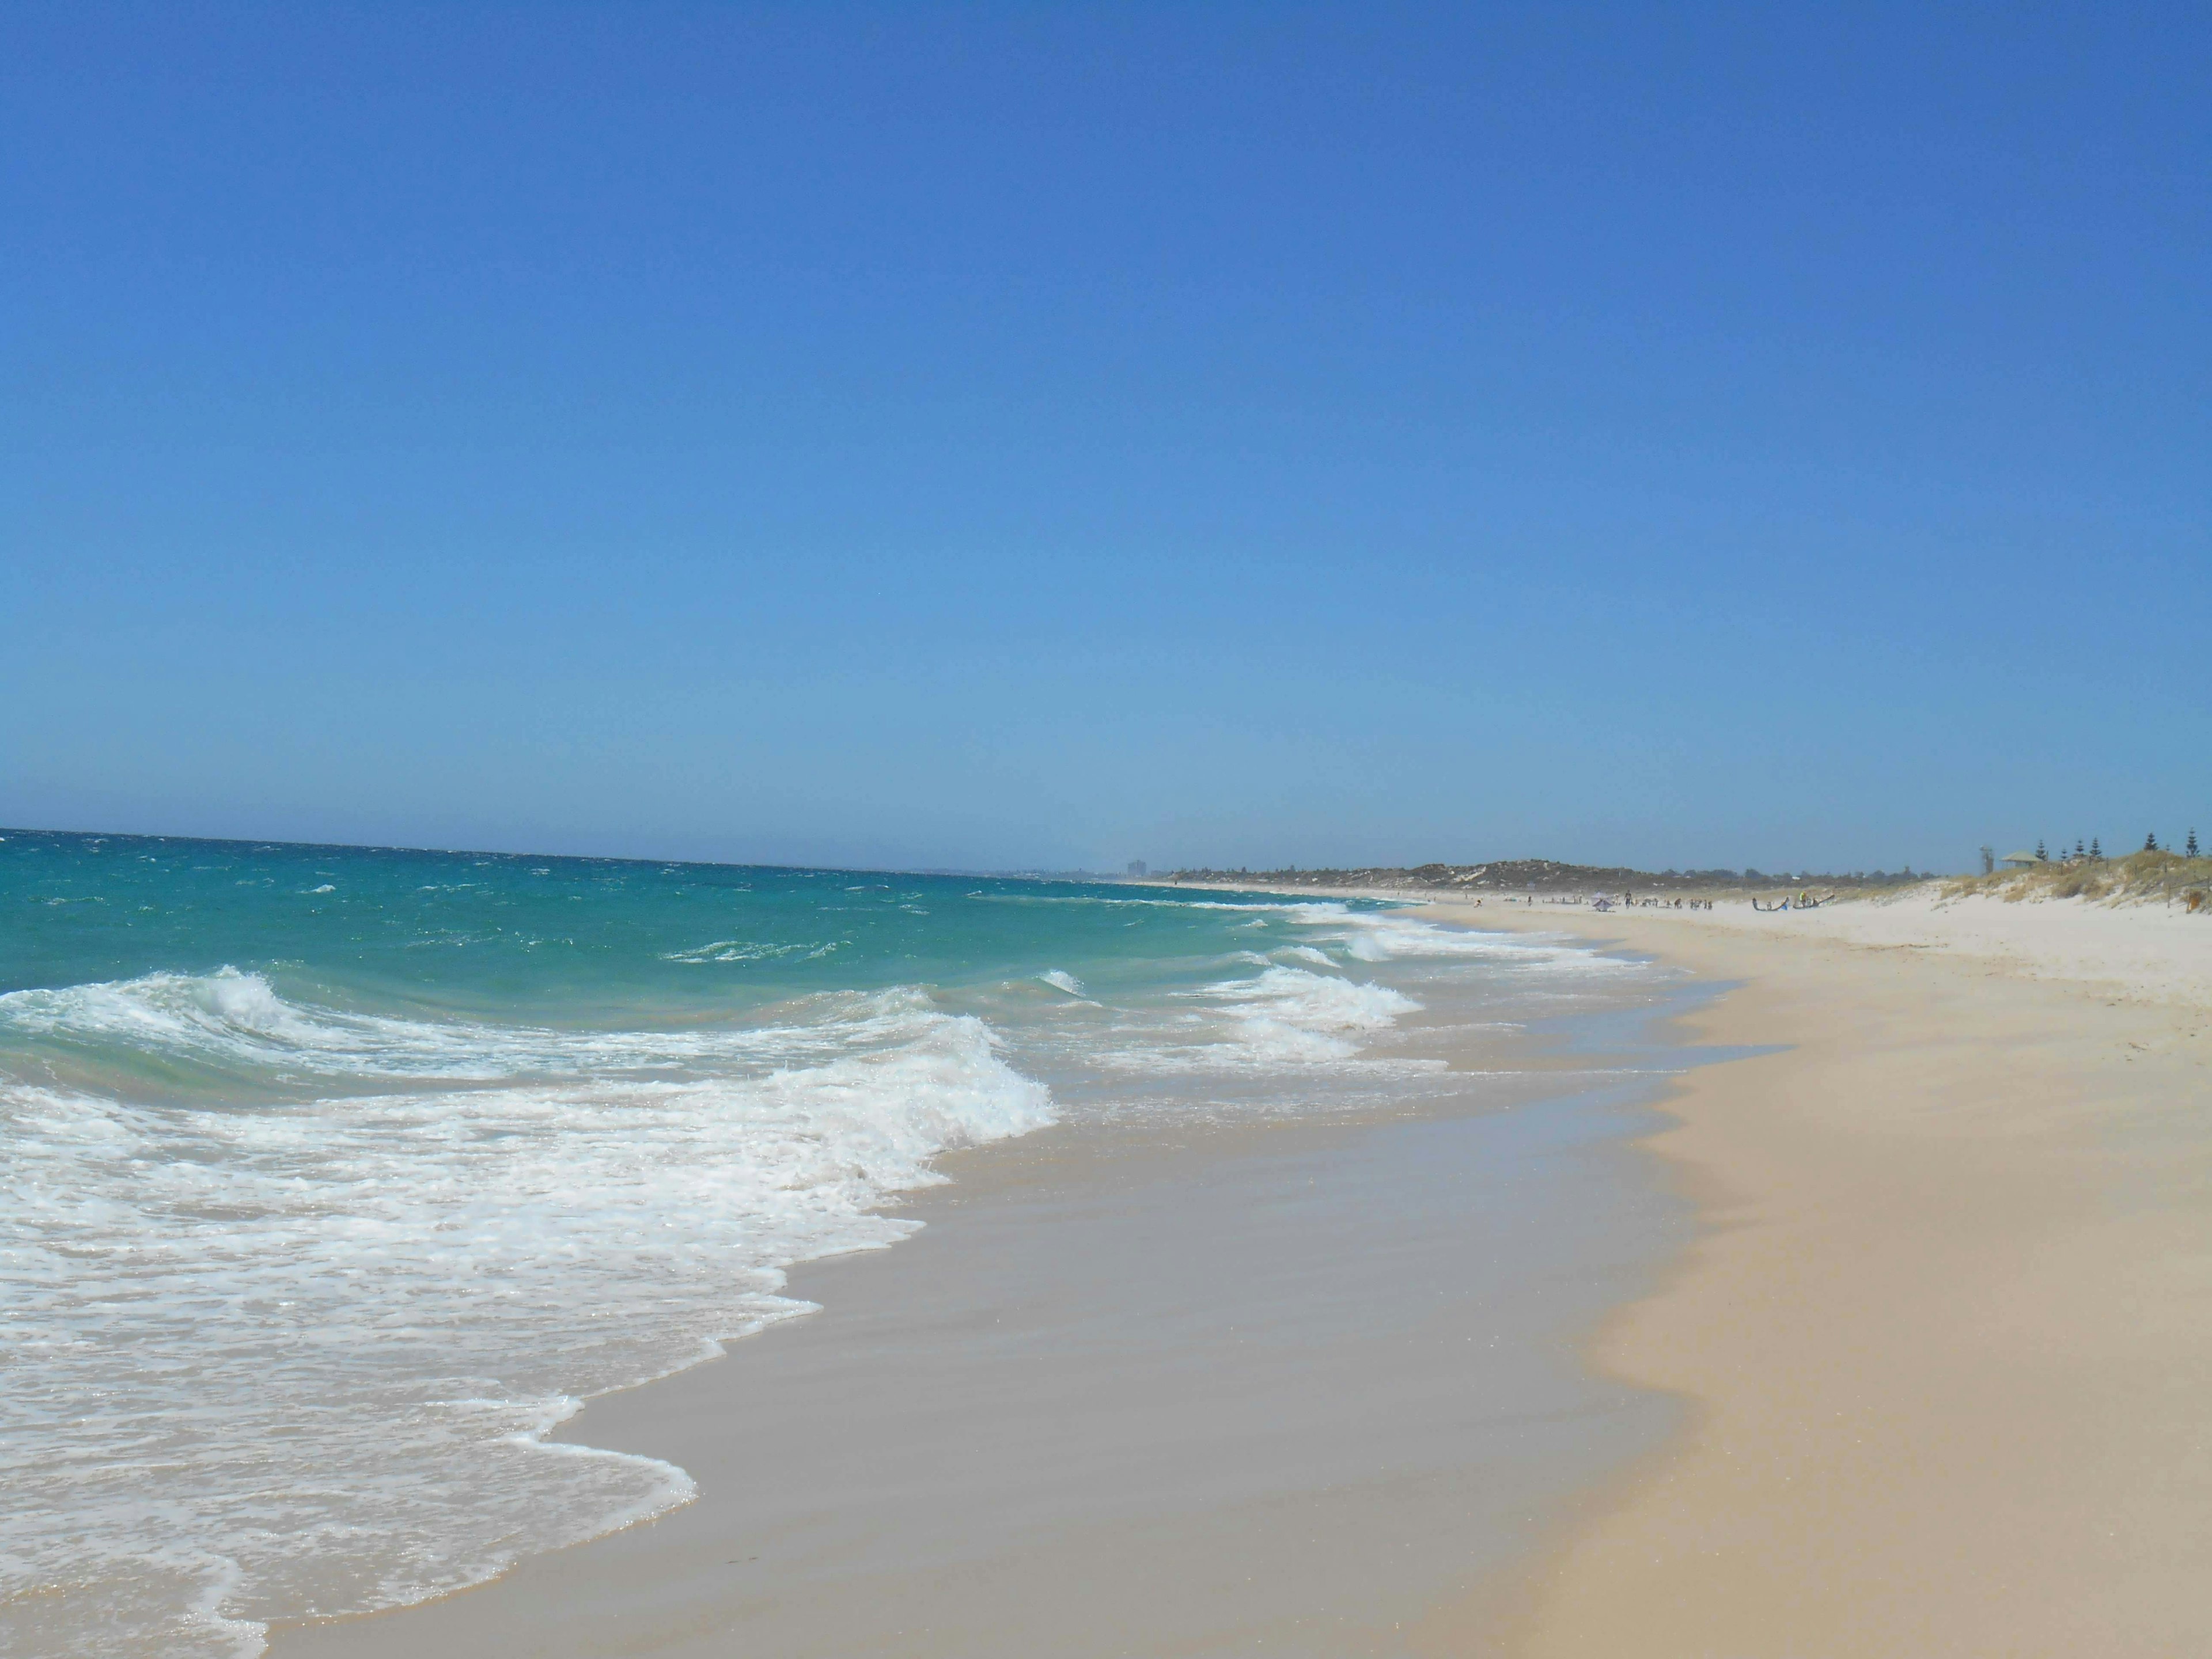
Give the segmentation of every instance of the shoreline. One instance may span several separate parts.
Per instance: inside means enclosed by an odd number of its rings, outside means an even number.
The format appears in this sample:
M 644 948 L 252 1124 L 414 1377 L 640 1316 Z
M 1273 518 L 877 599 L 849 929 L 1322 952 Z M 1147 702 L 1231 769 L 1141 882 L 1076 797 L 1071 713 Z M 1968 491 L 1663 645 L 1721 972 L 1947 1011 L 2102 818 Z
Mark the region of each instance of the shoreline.
M 677 1462 L 698 1481 L 697 1502 L 595 1541 L 521 1560 L 491 1583 L 391 1612 L 271 1628 L 276 1659 L 377 1654 L 719 1652 L 733 1638 L 768 1654 L 1215 1651 L 1257 1643 L 1293 1654 L 1402 1653 L 1424 1607 L 1528 1559 L 1561 1508 L 1665 1439 L 1674 1402 L 1589 1372 L 1580 1358 L 1586 1332 L 1612 1307 L 1643 1292 L 1680 1243 L 1680 1210 L 1631 1146 L 1668 1070 L 1706 1058 L 1679 1043 L 1677 1021 L 1698 988 L 1678 980 L 1632 991 L 1594 1024 L 1577 1013 L 1510 1036 L 1473 1028 L 1457 1042 L 1468 1091 L 1414 1110 L 1223 1126 L 1072 1124 L 947 1158 L 951 1183 L 915 1195 L 896 1212 L 930 1224 L 895 1249 L 795 1267 L 787 1291 L 823 1307 L 676 1376 L 593 1401 L 562 1439 Z M 1487 1066 L 1519 1067 L 1510 1098 Z
M 1312 1656 L 1401 1653 L 1421 1609 L 1486 1571 L 1509 1571 L 1541 1540 L 1535 1522 L 1665 1438 L 1673 1403 L 1583 1371 L 1581 1340 L 1608 1308 L 1640 1292 L 1679 1241 L 1677 1212 L 1627 1144 L 1650 1121 L 1648 1078 L 1550 1093 L 1505 1109 L 1235 1127 L 1164 1146 L 1144 1132 L 1075 1128 L 956 1156 L 956 1180 L 905 1208 L 931 1224 L 893 1249 L 794 1268 L 791 1290 L 825 1307 L 678 1376 L 599 1400 L 567 1427 L 575 1441 L 678 1462 L 699 1482 L 694 1504 L 586 1545 L 524 1559 L 492 1583 L 393 1612 L 271 1630 L 276 1659 L 347 1655 L 724 1653 L 732 1640 L 775 1655 L 1206 1652 L 1251 1645 Z
M 1689 1237 L 1585 1322 L 1572 1351 L 1598 1380 L 1671 1415 L 1672 1429 L 1552 1492 L 1510 1550 L 1464 1561 L 1451 1589 L 1389 1586 L 1400 1617 L 1338 1629 L 1334 1650 L 1572 1659 L 1589 1655 L 2124 1654 L 2189 1651 L 2212 1626 L 2212 924 L 2057 908 L 1855 902 L 1786 915 L 1431 902 L 1436 919 L 1652 954 L 1722 993 L 1677 1018 L 1686 1038 L 1741 1057 L 1680 1073 L 1620 1156 L 1657 1160 L 1661 1188 L 1695 1215 Z M 409 1650 L 434 1659 L 474 1646 L 551 1656 L 618 1651 L 613 1632 L 516 1645 L 492 1603 L 576 1600 L 569 1568 L 604 1541 L 525 1561 L 495 1584 L 398 1613 L 271 1632 L 277 1659 Z M 1060 1560 L 1037 1591 L 972 1572 L 937 1611 L 1019 1607 L 1031 1644 L 1090 1652 L 1092 1560 L 1134 1567 L 1127 1534 Z M 994 1204 L 993 1159 L 1062 1152 L 1018 1144 L 956 1157 L 964 1180 L 908 1210 Z M 868 1651 L 995 1653 L 990 1632 L 871 1632 Z M 1278 1582 L 1277 1651 L 1315 1635 L 1311 1607 L 1292 1617 L 1296 1576 Z M 1468 1467 L 1433 1444 L 1419 1453 L 1430 1501 Z M 1376 1126 L 1328 1124 L 1234 1133 L 1347 1142 Z M 1373 1497 L 1364 1525 L 1419 1511 L 1415 1485 Z M 763 1652 L 850 1651 L 799 1622 Z M 1123 1643 L 1112 1651 L 1216 1652 L 1226 1641 Z M 653 1523 L 621 1534 L 634 1564 L 654 1555 Z M 849 1258 L 796 1270 L 799 1285 L 848 1272 Z M 835 1321 L 863 1281 L 851 1277 L 818 1321 Z M 1192 1164 L 1187 1146 L 1152 1151 L 1152 1164 Z M 1377 1386 L 1373 1365 L 1346 1371 L 1340 1387 Z M 1217 1537 L 1182 1540 L 1224 1565 Z M 599 1401 L 587 1437 L 609 1444 Z M 1282 1556 L 1245 1559 L 1255 1577 Z M 650 1650 L 696 1650 L 680 1636 Z
M 1492 1597 L 1437 1609 L 1422 1632 L 1424 1652 L 1528 1656 L 1773 1654 L 2163 1654 L 2195 1650 L 2212 1626 L 2212 926 L 2176 915 L 1956 903 L 1853 904 L 1788 915 L 1437 903 L 1438 917 L 1647 951 L 1735 988 L 1689 1018 L 1706 1042 L 1784 1046 L 1677 1079 L 1648 1147 L 1699 1206 L 1699 1234 L 1659 1289 L 1608 1319 L 1590 1349 L 1607 1373 L 1689 1402 L 1677 1441 L 1624 1476 L 1560 1535 L 1507 1605 Z

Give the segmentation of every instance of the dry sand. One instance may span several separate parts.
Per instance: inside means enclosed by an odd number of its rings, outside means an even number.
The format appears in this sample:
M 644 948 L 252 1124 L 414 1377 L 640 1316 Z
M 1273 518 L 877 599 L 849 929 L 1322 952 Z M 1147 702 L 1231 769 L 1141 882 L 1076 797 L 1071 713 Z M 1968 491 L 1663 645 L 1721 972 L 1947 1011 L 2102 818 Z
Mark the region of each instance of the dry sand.
M 1594 1351 L 1612 1375 L 1686 1398 L 1690 1424 L 1671 1452 L 1639 1469 L 1534 1569 L 1502 1629 L 1496 1595 L 1438 1611 L 1419 1634 L 1431 1653 L 1509 1652 L 1540 1659 L 2212 1653 L 2212 922 L 2166 911 L 1968 900 L 1942 906 L 1925 890 L 1901 900 L 1759 916 L 1741 902 L 1707 912 L 1485 906 L 1468 920 L 1623 942 L 1741 984 L 1696 1021 L 1710 1040 L 1790 1048 L 1684 1077 L 1668 1109 L 1680 1122 L 1650 1141 L 1698 1200 L 1709 1224 L 1665 1291 L 1617 1316 Z

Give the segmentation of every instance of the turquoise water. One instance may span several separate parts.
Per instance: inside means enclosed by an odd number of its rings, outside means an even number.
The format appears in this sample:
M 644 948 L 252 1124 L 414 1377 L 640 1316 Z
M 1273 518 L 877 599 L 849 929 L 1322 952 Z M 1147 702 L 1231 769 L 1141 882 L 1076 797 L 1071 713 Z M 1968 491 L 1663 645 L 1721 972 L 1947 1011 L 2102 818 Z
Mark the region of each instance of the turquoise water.
M 781 1293 L 792 1262 L 894 1244 L 914 1227 L 888 1206 L 936 1176 L 939 1153 L 1088 1118 L 1171 1129 L 1252 1116 L 1407 1109 L 1467 1095 L 1481 1081 L 1446 1061 L 1476 1031 L 1636 1001 L 1646 970 L 1570 945 L 1443 929 L 1403 908 L 1135 886 L 4 832 L 0 841 L 0 1258 L 9 1331 L 0 1385 L 0 1652 L 252 1655 L 267 1620 L 394 1606 L 487 1578 L 516 1559 L 648 1517 L 692 1494 L 684 1470 L 544 1438 L 581 1400 L 682 1367 L 805 1308 Z
M 957 988 L 1059 969 L 1142 978 L 1237 949 L 1267 902 L 1208 894 L 1208 908 L 1132 899 L 1175 895 L 1112 884 L 93 836 L 15 832 L 0 843 L 0 902 L 10 923 L 0 943 L 0 992 L 127 979 L 151 972 L 209 973 L 242 963 L 287 986 L 390 1010 L 511 1012 L 568 1020 L 727 1013 L 812 991 L 879 988 L 919 981 Z

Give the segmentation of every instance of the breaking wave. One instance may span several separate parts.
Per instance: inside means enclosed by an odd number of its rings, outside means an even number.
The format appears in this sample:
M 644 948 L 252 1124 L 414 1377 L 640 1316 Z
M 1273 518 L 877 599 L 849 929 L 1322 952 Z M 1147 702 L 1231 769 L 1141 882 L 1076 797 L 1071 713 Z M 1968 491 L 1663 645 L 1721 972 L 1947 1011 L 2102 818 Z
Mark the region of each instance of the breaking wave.
M 519 1554 L 581 1540 L 686 1500 L 690 1479 L 668 1464 L 544 1439 L 584 1399 L 695 1363 L 726 1339 L 805 1310 L 781 1294 L 787 1264 L 895 1242 L 914 1224 L 877 1212 L 886 1197 L 936 1181 L 928 1160 L 946 1149 L 1025 1133 L 1054 1119 L 1047 1089 L 1012 1069 L 981 1019 L 940 1012 L 918 990 L 817 998 L 796 1021 L 733 1031 L 586 1031 L 390 1019 L 287 1001 L 262 976 L 228 970 L 0 995 L 9 1075 L 0 1076 L 0 1128 L 9 1152 L 0 1249 L 14 1302 L 0 1409 L 0 1650 L 63 1651 L 40 1632 L 108 1629 L 111 1654 L 252 1655 L 265 1619 L 401 1605 L 497 1574 Z M 105 1051 L 124 1069 L 157 1060 L 355 1086 L 257 1105 L 137 1102 L 40 1077 L 39 1061 Z

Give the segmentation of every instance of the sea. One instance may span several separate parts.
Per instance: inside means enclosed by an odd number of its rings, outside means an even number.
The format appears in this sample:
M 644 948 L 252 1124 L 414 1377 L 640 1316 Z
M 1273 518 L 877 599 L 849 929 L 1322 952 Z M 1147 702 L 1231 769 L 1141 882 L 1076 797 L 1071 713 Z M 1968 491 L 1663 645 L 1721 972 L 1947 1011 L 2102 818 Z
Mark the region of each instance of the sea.
M 1509 1111 L 1530 1096 L 1528 1034 L 1632 1016 L 1664 1000 L 1663 969 L 1558 939 L 1448 927 L 1418 906 L 1093 881 L 757 867 L 4 830 L 0 848 L 0 1655 L 241 1659 L 261 1652 L 267 1624 L 408 1605 L 494 1577 L 519 1559 L 634 1525 L 695 1496 L 684 1468 L 548 1437 L 588 1400 L 681 1370 L 814 1308 L 784 1293 L 792 1264 L 896 1245 L 920 1224 L 899 1211 L 947 1152 L 1085 1124 L 1172 1139 L 1235 1126 L 1489 1107 Z

